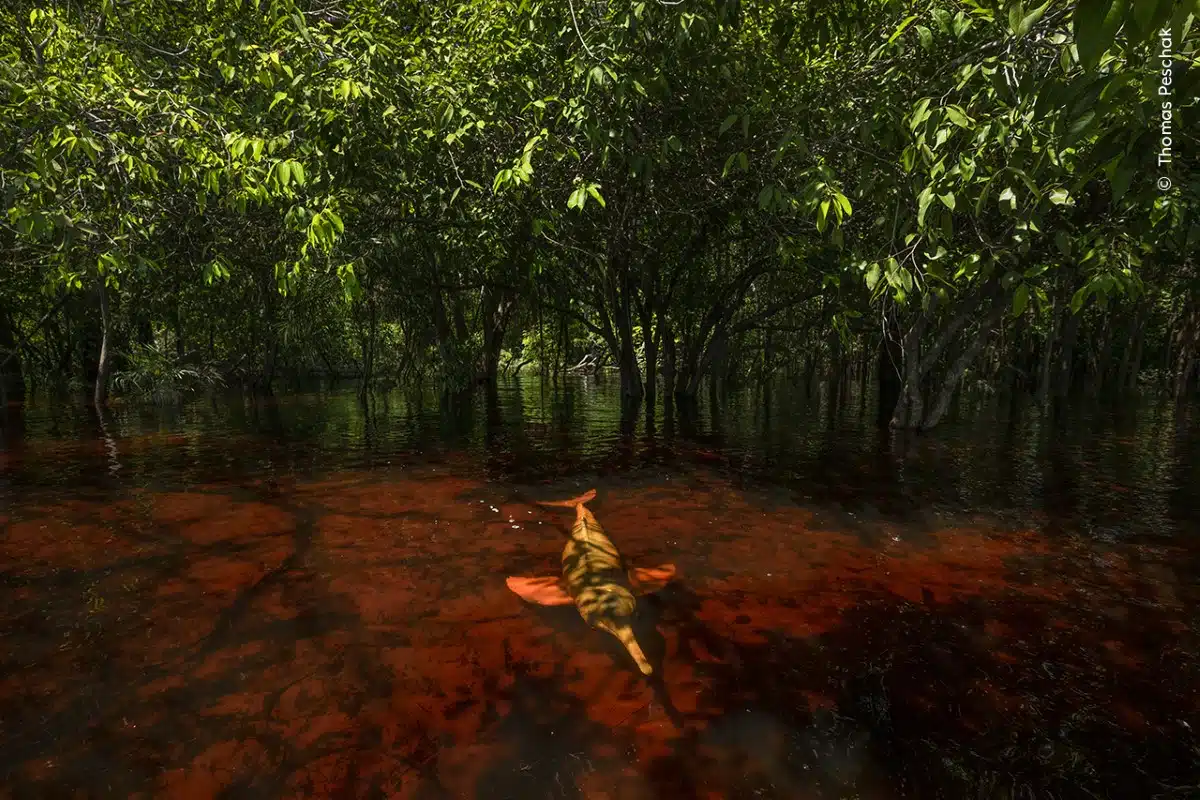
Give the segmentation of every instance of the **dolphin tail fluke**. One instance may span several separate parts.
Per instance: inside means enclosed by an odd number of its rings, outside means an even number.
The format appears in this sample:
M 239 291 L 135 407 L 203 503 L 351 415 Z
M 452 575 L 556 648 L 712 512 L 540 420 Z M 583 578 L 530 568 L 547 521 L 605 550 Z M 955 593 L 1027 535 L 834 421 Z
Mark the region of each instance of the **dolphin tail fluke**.
M 556 507 L 566 507 L 573 508 L 584 505 L 592 500 L 596 497 L 596 493 L 595 489 L 591 489 L 583 494 L 567 500 L 557 501 L 537 501 L 538 505 Z
M 642 568 L 634 568 L 629 571 L 631 583 L 636 591 L 640 594 L 650 594 L 661 589 L 676 576 L 676 568 L 674 564 L 665 564 L 656 567 Z
M 627 626 L 623 626 L 614 631 L 614 634 L 630 654 L 636 664 L 643 675 L 648 675 L 652 674 L 653 670 L 645 655 L 635 637 L 631 627 Z
M 506 583 L 508 588 L 527 602 L 545 606 L 571 605 L 574 601 L 564 589 L 557 577 L 514 577 L 508 577 Z

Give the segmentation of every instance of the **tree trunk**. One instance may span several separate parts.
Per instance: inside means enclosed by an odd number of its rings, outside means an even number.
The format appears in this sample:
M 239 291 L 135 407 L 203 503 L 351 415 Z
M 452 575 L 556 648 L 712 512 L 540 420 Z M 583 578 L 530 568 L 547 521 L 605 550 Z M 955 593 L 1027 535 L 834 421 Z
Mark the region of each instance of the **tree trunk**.
M 1049 397 L 1051 392 L 1052 370 L 1054 349 L 1059 337 L 1062 309 L 1065 302 L 1065 296 L 1063 292 L 1063 281 L 1060 275 L 1052 301 L 1051 316 L 1053 322 L 1051 330 L 1046 339 L 1042 356 L 1041 372 L 1038 387 L 1038 404 L 1044 404 Z
M 555 385 L 557 385 L 560 371 L 560 367 L 564 371 L 571 362 L 571 358 L 568 319 L 566 313 L 559 313 L 559 344 L 557 356 L 555 363 L 554 376 Z
M 484 349 L 484 380 L 487 385 L 493 387 L 497 384 L 500 358 L 504 338 L 515 303 L 511 291 L 497 288 L 489 284 L 484 289 L 482 299 L 482 310 Z M 554 371 L 557 373 L 557 364 Z
M 669 406 L 676 391 L 676 344 L 674 331 L 672 326 L 664 318 L 660 318 L 660 325 L 662 329 L 661 340 L 663 344 L 664 354 L 663 380 L 664 386 L 664 397 Z
M 112 353 L 110 338 L 111 330 L 107 287 L 105 278 L 101 275 L 98 279 L 99 304 L 101 321 L 100 348 L 94 387 L 93 402 L 97 409 L 107 406 Z
M 22 401 L 25 396 L 25 384 L 21 360 L 11 320 L 6 311 L 0 311 L 0 371 L 0 403 L 6 405 L 11 401 Z
M 643 352 L 645 363 L 645 396 L 647 415 L 647 420 L 653 420 L 656 398 L 659 336 L 659 331 L 654 329 L 650 311 L 643 311 L 642 318 L 643 342 Z
M 919 428 L 924 414 L 921 387 L 921 360 L 920 341 L 928 320 L 925 311 L 920 313 L 901 342 L 902 356 L 904 368 L 904 379 L 900 395 L 891 421 L 892 427 L 903 428 Z
M 990 336 L 992 327 L 999 321 L 1004 312 L 1004 306 L 998 303 L 984 320 L 973 339 L 951 366 L 943 381 L 942 386 L 934 406 L 922 428 L 926 430 L 934 428 L 942 419 L 948 410 L 956 389 L 966 371 L 978 356 Z
M 367 330 L 362 343 L 363 357 L 363 374 L 359 392 L 360 399 L 365 401 L 368 397 L 374 381 L 374 369 L 378 330 L 378 320 L 377 309 L 373 294 L 368 294 L 367 305 L 368 315 Z
M 183 317 L 181 307 L 182 288 L 179 279 L 179 273 L 176 271 L 176 279 L 174 283 L 172 310 L 173 331 L 175 340 L 175 350 L 177 359 L 182 360 L 186 352 L 186 346 L 184 336 Z
M 1068 308 L 1067 312 L 1068 316 L 1063 336 L 1057 372 L 1056 387 L 1056 392 L 1059 397 L 1065 397 L 1072 387 L 1074 375 L 1074 351 L 1078 335 L 1079 321 L 1079 314 L 1073 313 Z
M 627 400 L 637 400 L 643 395 L 643 389 L 641 376 L 634 344 L 631 320 L 627 317 L 618 317 L 619 350 L 618 354 L 618 363 L 620 378 L 621 396 Z
M 1182 402 L 1188 392 L 1197 359 L 1197 351 L 1200 347 L 1200 305 L 1192 304 L 1191 308 L 1184 312 L 1183 319 L 1177 335 L 1175 381 L 1174 393 L 1177 401 Z
M 1111 370 L 1112 354 L 1112 316 L 1106 314 L 1101 321 L 1101 330 L 1097 344 L 1098 351 L 1096 357 L 1093 379 L 1093 385 L 1098 393 L 1109 384 L 1109 374 Z
M 1131 324 L 1130 335 L 1126 341 L 1116 385 L 1118 391 L 1123 391 L 1136 385 L 1137 371 L 1134 360 L 1139 356 L 1144 327 L 1149 307 L 1145 302 L 1140 302 L 1137 311 Z
M 878 395 L 877 403 L 879 424 L 885 424 L 889 422 L 901 399 L 902 385 L 900 374 L 903 358 L 902 350 L 899 344 L 889 331 L 885 331 L 878 348 L 877 365 Z M 812 355 L 806 357 L 805 383 L 807 388 L 812 376 Z

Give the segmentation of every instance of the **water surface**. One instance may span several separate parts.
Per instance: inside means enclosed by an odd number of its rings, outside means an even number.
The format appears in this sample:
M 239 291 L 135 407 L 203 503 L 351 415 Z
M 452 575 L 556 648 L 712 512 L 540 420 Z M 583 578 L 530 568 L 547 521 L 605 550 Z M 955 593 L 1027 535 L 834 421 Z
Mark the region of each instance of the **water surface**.
M 1190 798 L 1200 796 L 1197 494 L 1200 439 L 1188 418 L 1148 404 L 1122 413 L 1081 410 L 1053 417 L 1006 402 L 929 436 L 897 439 L 876 432 L 872 414 L 852 398 L 839 410 L 792 389 L 653 420 L 622 418 L 612 385 L 580 382 L 558 391 L 530 383 L 451 403 L 394 394 L 361 408 L 350 391 L 298 394 L 258 403 L 238 398 L 196 401 L 176 409 L 123 406 L 102 420 L 50 402 L 7 413 L 0 459 L 0 782 L 13 796 L 619 798 Z M 678 580 L 643 602 L 638 634 L 657 673 L 646 681 L 613 639 L 588 629 L 572 609 L 528 607 L 505 588 L 505 576 L 555 574 L 571 513 L 535 504 L 594 488 L 593 510 L 632 565 L 677 564 Z

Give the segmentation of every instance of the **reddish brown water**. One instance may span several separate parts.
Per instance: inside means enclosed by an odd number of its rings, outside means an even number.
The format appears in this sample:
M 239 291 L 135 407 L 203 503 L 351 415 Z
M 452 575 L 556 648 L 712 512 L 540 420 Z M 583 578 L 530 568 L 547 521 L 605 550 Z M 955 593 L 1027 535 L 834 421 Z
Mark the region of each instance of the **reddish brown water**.
M 622 426 L 603 391 L 546 398 L 509 389 L 490 410 L 418 408 L 400 402 L 365 413 L 343 396 L 289 398 L 267 406 L 197 405 L 180 412 L 121 410 L 100 429 L 83 415 L 29 408 L 0 453 L 0 797 L 866 798 L 1200 797 L 1200 695 L 1194 429 L 1151 414 L 1121 423 L 1067 421 L 1053 440 L 1037 434 L 1036 421 L 966 425 L 906 446 L 881 440 L 853 416 L 827 423 L 818 412 L 730 410 L 694 423 Z M 638 634 L 657 674 L 644 680 L 615 640 L 587 628 L 572 609 L 528 607 L 505 588 L 505 576 L 555 574 L 571 512 L 535 505 L 595 486 L 600 496 L 590 506 L 631 565 L 677 564 L 677 581 L 642 603 Z

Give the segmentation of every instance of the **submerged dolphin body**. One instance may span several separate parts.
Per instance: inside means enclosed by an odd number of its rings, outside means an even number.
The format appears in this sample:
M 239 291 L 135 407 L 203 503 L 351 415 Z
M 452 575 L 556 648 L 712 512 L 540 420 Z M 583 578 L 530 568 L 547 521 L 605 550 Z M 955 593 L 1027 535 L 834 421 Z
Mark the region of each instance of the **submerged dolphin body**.
M 544 502 L 540 505 L 576 508 L 576 519 L 562 555 L 562 578 L 552 576 L 536 578 L 508 577 L 507 586 L 526 601 L 542 605 L 576 605 L 583 619 L 592 627 L 609 633 L 618 639 L 630 654 L 642 673 L 648 676 L 653 671 L 633 633 L 632 624 L 636 603 L 635 592 L 648 593 L 662 587 L 675 575 L 675 568 L 670 564 L 655 568 L 628 570 L 616 548 L 585 504 L 596 497 L 594 489 L 578 497 L 564 501 Z

